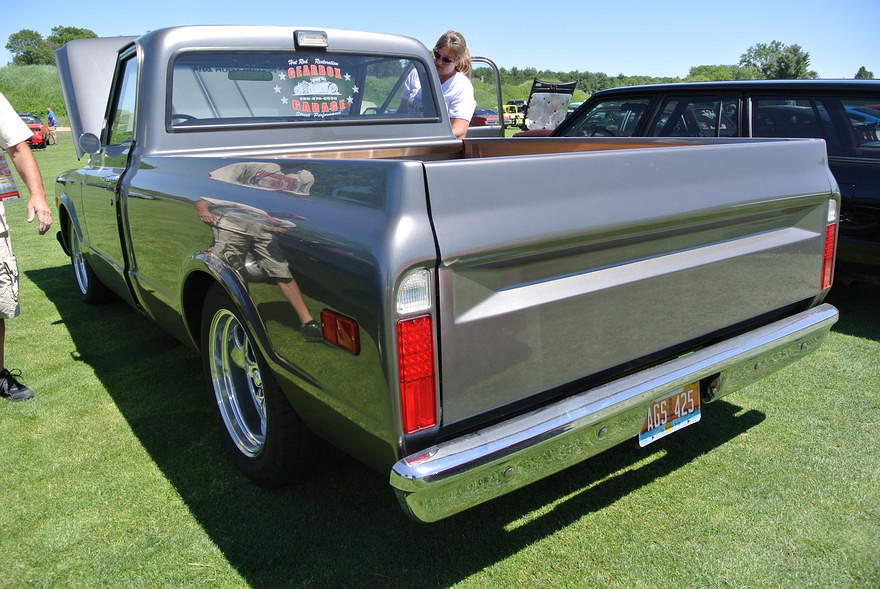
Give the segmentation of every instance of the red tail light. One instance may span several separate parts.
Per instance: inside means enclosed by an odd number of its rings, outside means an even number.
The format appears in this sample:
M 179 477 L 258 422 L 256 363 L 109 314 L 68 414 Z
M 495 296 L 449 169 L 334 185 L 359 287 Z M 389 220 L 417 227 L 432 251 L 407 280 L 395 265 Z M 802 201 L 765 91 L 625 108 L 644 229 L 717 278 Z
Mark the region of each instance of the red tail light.
M 399 321 L 397 325 L 397 345 L 403 431 L 408 434 L 438 425 L 435 398 L 435 375 L 432 321 L 430 315 Z
M 826 289 L 831 287 L 833 279 L 837 226 L 836 222 L 826 225 L 821 284 L 821 289 Z

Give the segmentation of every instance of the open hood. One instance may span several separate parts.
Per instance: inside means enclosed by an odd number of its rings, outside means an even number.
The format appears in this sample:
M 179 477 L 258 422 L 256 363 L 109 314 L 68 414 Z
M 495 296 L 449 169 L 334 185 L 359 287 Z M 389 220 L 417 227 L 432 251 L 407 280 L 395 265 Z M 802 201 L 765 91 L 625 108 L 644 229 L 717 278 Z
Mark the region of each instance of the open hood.
M 81 158 L 83 151 L 80 145 L 80 137 L 85 133 L 91 133 L 100 137 L 119 50 L 138 37 L 128 36 L 101 38 L 77 39 L 67 43 L 55 52 L 64 100 L 66 105 L 77 157 Z

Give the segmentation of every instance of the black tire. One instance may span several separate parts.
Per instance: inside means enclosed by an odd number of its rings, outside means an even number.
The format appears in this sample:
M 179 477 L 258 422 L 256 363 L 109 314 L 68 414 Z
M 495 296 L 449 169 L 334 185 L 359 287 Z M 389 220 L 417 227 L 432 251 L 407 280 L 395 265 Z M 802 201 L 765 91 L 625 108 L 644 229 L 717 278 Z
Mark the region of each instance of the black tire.
M 75 288 L 81 299 L 88 304 L 95 305 L 104 303 L 112 298 L 112 294 L 103 283 L 99 280 L 83 255 L 80 241 L 76 234 L 72 223 L 68 223 L 67 244 L 69 248 Z
M 235 464 L 245 475 L 260 485 L 272 487 L 284 485 L 299 477 L 312 455 L 311 436 L 275 381 L 238 310 L 224 290 L 216 284 L 208 291 L 203 308 L 201 322 L 201 346 L 204 371 L 208 382 L 208 389 L 222 427 L 223 437 Z

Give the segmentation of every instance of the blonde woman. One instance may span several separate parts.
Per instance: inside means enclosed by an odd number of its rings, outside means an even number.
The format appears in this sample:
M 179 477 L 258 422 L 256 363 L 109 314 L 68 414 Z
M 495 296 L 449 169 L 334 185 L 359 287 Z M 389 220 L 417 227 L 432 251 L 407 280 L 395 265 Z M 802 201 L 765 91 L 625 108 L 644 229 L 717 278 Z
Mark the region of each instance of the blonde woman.
M 440 36 L 436 43 L 432 52 L 434 62 L 441 84 L 441 88 L 451 123 L 453 133 L 458 138 L 465 138 L 476 106 L 473 86 L 470 80 L 471 66 L 471 56 L 464 37 L 458 31 L 450 30 Z M 407 97 L 409 104 L 414 104 L 421 92 L 418 76 L 414 69 L 406 83 Z

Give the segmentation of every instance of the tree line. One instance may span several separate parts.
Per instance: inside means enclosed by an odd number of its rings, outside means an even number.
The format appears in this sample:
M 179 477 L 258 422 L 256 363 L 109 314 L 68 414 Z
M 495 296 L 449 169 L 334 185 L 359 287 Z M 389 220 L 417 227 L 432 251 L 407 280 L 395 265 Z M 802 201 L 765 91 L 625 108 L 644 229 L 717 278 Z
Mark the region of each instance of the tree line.
M 613 76 L 598 72 L 580 71 L 565 72 L 512 67 L 500 69 L 502 85 L 518 85 L 538 79 L 546 81 L 577 81 L 577 88 L 589 94 L 602 89 L 621 86 L 682 81 L 704 81 L 758 79 L 800 79 L 817 78 L 817 73 L 809 69 L 810 55 L 797 44 L 787 45 L 775 39 L 769 43 L 758 43 L 748 48 L 741 56 L 738 65 L 701 65 L 690 68 L 689 74 L 683 79 L 676 77 L 628 76 L 621 74 Z M 84 28 L 65 26 L 56 26 L 51 29 L 51 34 L 44 38 L 38 31 L 23 29 L 10 35 L 5 47 L 13 56 L 12 65 L 55 65 L 53 51 L 73 39 L 97 37 L 94 32 Z M 872 79 L 874 74 L 863 66 L 855 73 L 854 78 Z
M 614 76 L 596 72 L 538 70 L 534 68 L 500 68 L 502 84 L 519 85 L 537 79 L 548 81 L 576 81 L 578 89 L 590 93 L 608 88 L 633 85 L 689 81 L 706 81 L 772 79 L 811 79 L 817 77 L 817 73 L 809 68 L 811 56 L 797 44 L 789 45 L 776 40 L 767 43 L 758 43 L 748 48 L 741 56 L 738 65 L 703 65 L 691 67 L 686 78 L 672 77 L 628 76 L 621 74 Z M 874 79 L 874 73 L 861 66 L 852 77 L 858 79 Z

